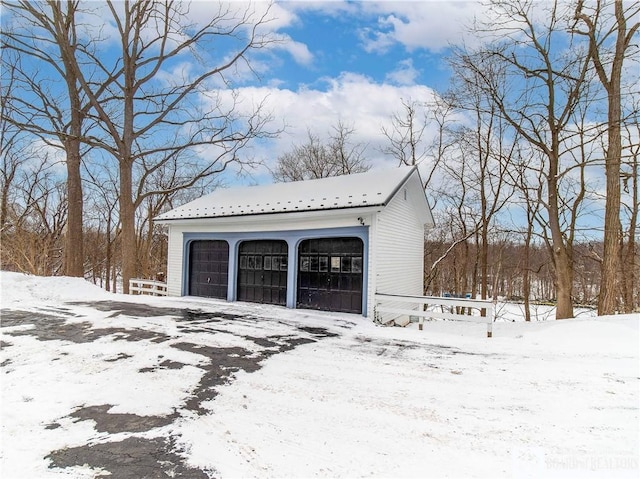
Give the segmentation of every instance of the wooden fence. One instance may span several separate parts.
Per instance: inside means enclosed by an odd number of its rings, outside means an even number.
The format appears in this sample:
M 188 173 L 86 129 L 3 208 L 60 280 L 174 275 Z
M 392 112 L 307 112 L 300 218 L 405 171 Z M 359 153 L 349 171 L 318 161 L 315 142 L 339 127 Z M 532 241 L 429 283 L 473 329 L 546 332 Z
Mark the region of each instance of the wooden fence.
M 412 296 L 385 294 L 376 294 L 374 313 L 376 321 L 380 319 L 380 313 L 389 313 L 401 316 L 418 317 L 419 329 L 423 329 L 424 318 L 446 319 L 451 320 L 483 323 L 487 323 L 487 337 L 492 338 L 492 326 L 495 319 L 496 306 L 492 300 L 485 300 L 426 296 Z M 428 310 L 429 306 L 440 306 L 440 311 Z M 409 305 L 419 306 L 417 309 L 411 309 Z M 387 303 L 396 303 L 391 306 Z M 485 313 L 482 317 L 483 309 Z
M 136 279 L 130 279 L 129 284 L 129 290 L 130 294 L 144 294 L 156 296 L 167 296 L 167 284 L 161 281 L 149 280 L 134 278 Z

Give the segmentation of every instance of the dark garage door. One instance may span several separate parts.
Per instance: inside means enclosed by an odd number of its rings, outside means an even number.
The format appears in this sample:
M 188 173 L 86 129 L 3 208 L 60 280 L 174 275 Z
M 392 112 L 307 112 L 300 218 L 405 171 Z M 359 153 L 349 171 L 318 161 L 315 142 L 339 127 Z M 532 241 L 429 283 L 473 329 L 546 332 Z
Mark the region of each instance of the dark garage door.
M 209 240 L 200 240 L 198 241 L 193 241 L 190 246 L 189 275 L 189 294 L 193 296 L 209 297 L 227 299 L 228 272 L 229 248 L 227 241 L 217 240 L 213 241 Z
M 241 242 L 239 250 L 238 285 L 238 301 L 245 301 L 281 305 L 286 305 L 288 251 L 287 242 L 278 240 L 258 240 Z
M 362 313 L 363 271 L 363 241 L 357 238 L 324 238 L 303 241 L 300 245 L 298 255 L 298 278 L 297 307 L 333 311 L 356 313 Z

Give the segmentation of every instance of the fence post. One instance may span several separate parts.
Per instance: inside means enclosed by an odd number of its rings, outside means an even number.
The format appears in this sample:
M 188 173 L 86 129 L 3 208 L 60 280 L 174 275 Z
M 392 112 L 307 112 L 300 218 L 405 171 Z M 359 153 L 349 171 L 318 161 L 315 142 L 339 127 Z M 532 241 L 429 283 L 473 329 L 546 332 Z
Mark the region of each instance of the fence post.
M 497 298 L 494 298 L 494 300 L 492 303 L 490 310 L 491 310 L 490 317 L 490 321 L 487 325 L 487 338 L 492 338 L 492 326 L 495 319 L 497 304 Z

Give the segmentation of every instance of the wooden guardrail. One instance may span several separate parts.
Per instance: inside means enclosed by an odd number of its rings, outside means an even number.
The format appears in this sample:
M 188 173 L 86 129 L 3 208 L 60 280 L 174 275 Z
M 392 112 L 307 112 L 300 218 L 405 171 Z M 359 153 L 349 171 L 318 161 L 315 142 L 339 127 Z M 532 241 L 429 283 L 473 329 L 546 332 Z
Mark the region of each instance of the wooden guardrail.
M 401 316 L 418 317 L 419 329 L 423 329 L 424 318 L 447 319 L 452 320 L 483 323 L 487 323 L 487 337 L 492 338 L 492 326 L 495 319 L 496 308 L 494 301 L 490 300 L 467 299 L 459 298 L 427 296 L 413 296 L 386 294 L 375 294 L 375 301 L 374 314 L 378 320 L 380 313 L 391 313 Z M 429 310 L 428 306 L 441 306 L 440 311 Z M 403 306 L 408 304 L 417 305 L 419 309 L 412 309 Z M 391 305 L 386 306 L 382 303 L 401 303 L 401 306 Z M 477 310 L 478 314 L 474 315 L 472 310 Z M 483 317 L 482 310 L 486 311 Z
M 129 290 L 130 294 L 146 294 L 156 296 L 167 296 L 167 284 L 163 282 L 154 280 L 148 280 L 135 278 L 129 280 Z

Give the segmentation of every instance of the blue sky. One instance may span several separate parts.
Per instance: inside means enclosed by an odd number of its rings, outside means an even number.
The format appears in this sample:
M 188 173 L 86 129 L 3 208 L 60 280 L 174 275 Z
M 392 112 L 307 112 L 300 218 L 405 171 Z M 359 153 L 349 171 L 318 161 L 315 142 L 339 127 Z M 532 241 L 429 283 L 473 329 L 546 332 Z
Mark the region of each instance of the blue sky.
M 278 155 L 305 141 L 308 129 L 322 138 L 328 136 L 333 126 L 341 121 L 355 130 L 353 141 L 367 145 L 367 154 L 374 167 L 393 166 L 380 152 L 384 145 L 383 126 L 389 127 L 393 115 L 402 111 L 402 101 L 430 101 L 436 91 L 447 90 L 449 74 L 444 58 L 450 45 L 459 45 L 463 40 L 465 26 L 476 16 L 481 16 L 484 8 L 479 2 L 441 1 L 419 1 L 348 2 L 340 1 L 296 2 L 284 1 L 273 4 L 269 12 L 271 33 L 280 37 L 282 41 L 271 49 L 256 56 L 252 65 L 259 72 L 259 78 L 250 75 L 238 80 L 239 93 L 255 102 L 268 97 L 267 104 L 276 119 L 285 123 L 287 128 L 277 141 L 254 146 L 253 155 L 271 165 Z M 268 178 L 264 170 L 255 172 L 248 182 L 264 182 Z M 202 0 L 196 3 L 194 13 L 205 15 L 208 1 Z M 258 3 L 266 8 L 268 3 Z
M 279 32 L 288 35 L 293 41 L 306 46 L 309 56 L 308 62 L 296 61 L 294 57 L 287 58 L 283 56 L 282 61 L 270 74 L 282 82 L 280 86 L 295 89 L 303 85 L 308 87 L 322 89 L 326 87 L 326 83 L 322 79 L 327 77 L 334 78 L 345 72 L 359 73 L 366 76 L 376 83 L 391 83 L 400 84 L 423 83 L 432 86 L 442 86 L 446 83 L 447 71 L 442 62 L 442 51 L 435 52 L 431 51 L 428 44 L 410 48 L 399 41 L 388 40 L 389 44 L 375 48 L 374 43 L 378 35 L 392 32 L 392 26 L 379 24 L 381 19 L 378 14 L 357 9 L 351 13 L 338 15 L 318 9 L 301 11 L 296 14 L 297 20 Z M 436 9 L 440 3 L 432 2 L 425 6 Z M 288 3 L 278 4 L 287 8 Z
M 275 77 L 281 75 L 284 87 L 295 88 L 303 84 L 322 89 L 321 77 L 337 78 L 341 73 L 350 72 L 365 75 L 376 83 L 409 84 L 421 83 L 433 87 L 446 87 L 447 70 L 441 58 L 448 44 L 462 40 L 462 29 L 454 28 L 453 23 L 461 27 L 467 16 L 463 9 L 451 7 L 457 2 L 424 1 L 420 2 L 378 2 L 347 3 L 337 2 L 318 2 L 314 8 L 305 8 L 302 2 L 281 2 L 276 5 L 295 15 L 295 21 L 278 31 L 289 36 L 291 40 L 306 46 L 311 57 L 307 64 L 285 61 L 274 73 Z M 458 18 L 442 18 L 450 25 L 439 35 L 434 31 L 425 34 L 424 30 L 434 28 L 430 21 L 420 25 L 427 17 L 437 24 L 435 19 L 444 17 L 443 10 L 459 14 Z
M 308 131 L 325 140 L 339 122 L 354 130 L 352 141 L 366 147 L 365 156 L 374 168 L 394 168 L 398 162 L 380 151 L 389 144 L 381 129 L 391 127 L 393 116 L 403 112 L 402 103 L 410 101 L 429 103 L 448 88 L 449 73 L 445 59 L 451 46 L 474 45 L 480 40 L 464 32 L 474 19 L 487 20 L 488 9 L 479 1 L 435 0 L 409 1 L 284 1 L 272 3 L 260 0 L 251 4 L 245 1 L 231 0 L 230 9 L 255 10 L 256 18 L 264 14 L 270 20 L 259 28 L 261 32 L 280 40 L 250 55 L 251 70 L 240 65 L 238 73 L 227 77 L 239 99 L 239 112 L 249 114 L 261 101 L 272 116 L 274 127 L 284 129 L 274 140 L 255 142 L 241 153 L 243 159 L 263 164 L 240 178 L 230 171 L 226 179 L 227 184 L 242 184 L 268 183 L 272 181 L 269 169 L 280 155 L 307 141 Z M 198 51 L 197 57 L 205 58 L 204 64 L 198 64 L 197 58 L 189 53 L 178 56 L 158 74 L 156 80 L 165 86 L 217 64 L 225 53 L 225 42 L 219 42 Z M 105 2 L 99 0 L 82 3 L 94 11 L 82 20 L 92 36 L 101 31 L 100 55 L 116 63 L 121 54 L 117 32 Z M 213 0 L 192 0 L 187 18 L 196 25 L 203 25 L 210 20 L 221 4 Z M 545 9 L 551 4 L 542 0 L 533 0 L 534 17 L 546 18 Z M 210 83 L 210 90 L 226 96 L 224 102 L 232 98 L 224 83 Z M 216 157 L 219 150 L 203 148 L 197 152 L 203 161 Z M 425 146 L 437 132 L 433 123 L 427 126 L 424 136 Z M 428 110 L 417 111 L 418 117 Z
M 251 68 L 257 75 L 241 65 L 239 75 L 227 75 L 247 114 L 262 101 L 273 118 L 274 128 L 286 127 L 275 141 L 254 143 L 245 155 L 272 166 L 279 155 L 306 141 L 308 130 L 325 140 L 339 122 L 354 130 L 353 142 L 367 146 L 366 155 L 374 166 L 391 166 L 380 152 L 385 140 L 381 128 L 390 126 L 393 115 L 402 112 L 402 101 L 429 102 L 438 91 L 444 91 L 448 83 L 448 72 L 443 58 L 449 45 L 461 43 L 465 25 L 476 15 L 482 15 L 483 8 L 479 2 L 445 1 L 282 1 L 273 3 L 261 0 L 252 2 L 233 0 L 227 4 L 231 10 L 253 10 L 257 19 L 264 14 L 268 20 L 259 30 L 280 41 L 250 55 Z M 105 1 L 87 0 L 81 4 L 80 24 L 92 39 L 99 30 L 101 39 L 97 44 L 97 53 L 107 65 L 115 65 L 122 54 L 114 21 Z M 170 84 L 180 78 L 218 65 L 225 52 L 226 42 L 217 40 L 198 52 L 198 56 L 206 59 L 202 66 L 191 53 L 179 55 L 156 75 L 158 83 Z M 221 4 L 218 0 L 191 0 L 187 19 L 200 27 L 215 16 Z M 49 78 L 52 90 L 63 85 L 52 71 L 46 72 L 46 65 L 34 65 L 34 69 Z M 263 183 L 271 179 L 267 168 L 257 168 L 246 181 Z M 212 82 L 210 87 L 213 92 L 226 85 Z M 204 159 L 208 157 L 205 147 L 200 153 Z M 116 10 L 124 4 L 116 2 Z M 5 16 L 3 22 L 11 19 Z

